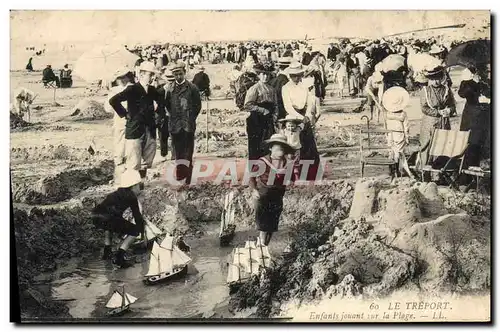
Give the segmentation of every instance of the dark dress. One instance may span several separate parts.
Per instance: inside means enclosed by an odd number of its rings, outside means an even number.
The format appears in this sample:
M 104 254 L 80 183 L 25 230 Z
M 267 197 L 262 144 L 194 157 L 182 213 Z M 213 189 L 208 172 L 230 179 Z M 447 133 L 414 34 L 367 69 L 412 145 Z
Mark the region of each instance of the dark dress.
M 490 143 L 491 139 L 490 128 L 490 104 L 484 103 L 480 103 L 478 99 L 482 95 L 488 98 L 491 98 L 491 88 L 486 84 L 481 82 L 479 83 L 471 80 L 461 82 L 458 92 L 459 96 L 466 99 L 466 103 L 462 115 L 460 126 L 460 131 L 465 131 L 470 130 L 469 143 L 470 145 L 466 155 L 466 162 L 467 166 L 479 166 L 481 158 L 488 159 L 490 152 Z
M 279 219 L 283 209 L 283 199 L 286 188 L 285 180 L 287 179 L 286 172 L 287 165 L 292 166 L 284 157 L 281 161 L 277 169 L 272 163 L 270 155 L 267 155 L 258 159 L 266 164 L 266 169 L 264 173 L 255 179 L 257 189 L 260 195 L 256 203 L 255 214 L 257 229 L 264 232 L 276 232 L 278 229 Z M 294 181 L 297 177 L 297 170 L 294 166 L 289 177 L 290 181 Z M 258 166 L 254 165 L 253 170 L 255 173 L 258 169 Z
M 102 203 L 98 204 L 92 211 L 93 216 L 92 217 L 94 225 L 98 228 L 120 234 L 125 234 L 133 236 L 138 236 L 143 229 L 144 225 L 144 221 L 139 209 L 138 201 L 136 196 L 132 190 L 128 188 L 119 188 L 119 189 L 106 196 Z M 123 218 L 123 212 L 130 207 L 134 218 L 135 224 L 132 223 Z
M 248 140 L 248 158 L 252 160 L 258 159 L 266 154 L 266 149 L 264 141 L 270 138 L 275 131 L 275 119 L 277 116 L 277 110 L 276 95 L 273 87 L 266 83 L 259 82 L 251 87 L 246 94 L 244 108 L 244 109 L 250 113 L 246 120 L 246 128 Z
M 271 82 L 270 80 L 270 85 L 275 89 L 276 93 L 276 98 L 278 110 L 278 119 L 282 119 L 286 117 L 286 111 L 283 104 L 282 91 L 283 86 L 288 83 L 289 79 L 288 78 L 285 74 L 281 73 L 280 72 Z

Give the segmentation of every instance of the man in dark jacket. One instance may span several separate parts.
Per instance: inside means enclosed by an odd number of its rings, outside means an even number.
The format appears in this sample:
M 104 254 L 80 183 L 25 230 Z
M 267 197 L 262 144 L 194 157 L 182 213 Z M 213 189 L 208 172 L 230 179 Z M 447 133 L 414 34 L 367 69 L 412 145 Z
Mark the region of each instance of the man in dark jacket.
M 47 65 L 47 67 L 43 70 L 42 75 L 42 81 L 45 87 L 46 85 L 51 82 L 55 82 L 57 87 L 60 87 L 60 81 L 58 77 L 56 76 L 51 67 L 51 65 Z
M 200 94 L 197 87 L 192 83 L 185 79 L 186 70 L 184 64 L 178 63 L 172 67 L 172 72 L 176 80 L 167 87 L 165 97 L 165 107 L 169 114 L 169 131 L 171 135 L 176 162 L 182 160 L 189 163 L 189 166 L 178 163 L 176 163 L 176 177 L 178 181 L 185 180 L 188 185 L 190 183 L 193 168 L 192 161 L 194 150 L 194 145 L 196 126 L 196 120 L 201 109 L 201 101 Z
M 276 98 L 278 110 L 278 114 L 277 119 L 282 119 L 286 117 L 286 111 L 284 107 L 282 95 L 282 89 L 284 85 L 288 83 L 289 80 L 286 74 L 286 70 L 290 65 L 293 59 L 294 58 L 288 57 L 284 57 L 279 59 L 278 63 L 279 69 L 278 75 L 270 81 L 269 85 L 273 86 L 276 92 Z
M 139 207 L 138 196 L 142 190 L 140 184 L 141 178 L 138 172 L 134 170 L 128 170 L 122 176 L 119 189 L 106 196 L 104 200 L 93 209 L 92 214 L 92 221 L 96 227 L 105 231 L 105 244 L 102 259 L 106 260 L 112 257 L 111 233 L 127 235 L 113 259 L 113 263 L 123 268 L 133 265 L 125 256 L 126 251 L 139 235 L 144 233 L 144 221 Z M 129 208 L 131 209 L 135 224 L 132 223 L 123 218 L 123 212 Z
M 207 74 L 203 71 L 206 69 L 202 66 L 200 66 L 199 69 L 198 73 L 196 73 L 192 81 L 193 84 L 198 88 L 199 92 L 203 94 L 207 97 L 211 96 L 210 95 L 210 80 Z
M 147 168 L 151 168 L 156 151 L 156 135 L 155 118 L 154 101 L 156 101 L 159 112 L 164 107 L 162 98 L 158 92 L 152 85 L 153 77 L 156 72 L 154 64 L 144 61 L 139 68 L 139 82 L 129 86 L 121 92 L 110 98 L 110 104 L 118 115 L 122 117 L 127 117 L 125 134 L 126 144 L 125 150 L 126 160 L 125 168 L 140 171 L 142 177 L 145 177 Z M 146 166 L 145 170 L 141 170 L 141 159 L 144 159 Z M 126 101 L 128 106 L 128 113 L 121 103 Z

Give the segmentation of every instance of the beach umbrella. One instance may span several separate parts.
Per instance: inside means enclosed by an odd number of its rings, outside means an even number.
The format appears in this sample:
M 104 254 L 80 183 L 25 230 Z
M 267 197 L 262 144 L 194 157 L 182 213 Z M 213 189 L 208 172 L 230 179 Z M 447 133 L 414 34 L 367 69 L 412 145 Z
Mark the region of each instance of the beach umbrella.
M 381 67 L 383 72 L 395 71 L 397 70 L 405 65 L 405 58 L 402 56 L 398 54 L 392 54 L 388 56 L 381 62 L 382 66 Z
M 461 65 L 467 67 L 472 66 L 476 67 L 481 66 L 487 64 L 491 62 L 491 44 L 490 40 L 473 40 L 458 45 L 451 49 L 446 58 L 446 62 L 447 66 L 452 66 Z
M 115 77 L 111 77 L 117 72 L 125 72 L 134 70 L 135 64 L 139 57 L 125 49 L 125 47 L 120 45 L 107 45 L 96 47 L 82 54 L 78 60 L 76 61 L 74 73 L 83 79 L 88 82 L 93 82 L 101 80 L 111 80 Z

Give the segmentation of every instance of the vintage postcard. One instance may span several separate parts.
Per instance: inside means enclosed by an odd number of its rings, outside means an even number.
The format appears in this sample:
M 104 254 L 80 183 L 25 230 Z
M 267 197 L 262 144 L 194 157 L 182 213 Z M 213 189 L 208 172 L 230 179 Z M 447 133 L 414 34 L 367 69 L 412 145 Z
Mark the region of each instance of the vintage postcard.
M 42 11 L 14 10 L 10 12 L 10 121 L 11 231 L 16 244 L 10 255 L 16 263 L 11 294 L 20 314 L 12 319 L 23 322 L 200 322 L 265 321 L 322 323 L 371 322 L 383 323 L 448 322 L 491 322 L 491 74 L 490 11 L 214 11 Z

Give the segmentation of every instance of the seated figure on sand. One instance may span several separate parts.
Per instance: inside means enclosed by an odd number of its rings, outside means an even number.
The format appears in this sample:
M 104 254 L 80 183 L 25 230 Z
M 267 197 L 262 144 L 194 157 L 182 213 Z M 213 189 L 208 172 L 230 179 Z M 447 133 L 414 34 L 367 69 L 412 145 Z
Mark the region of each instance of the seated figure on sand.
M 61 88 L 68 88 L 72 87 L 73 80 L 72 79 L 72 70 L 70 69 L 68 69 L 68 64 L 65 64 L 64 68 L 60 71 L 60 82 Z
M 55 82 L 57 88 L 58 87 L 59 89 L 60 85 L 60 82 L 59 77 L 57 77 L 52 69 L 51 65 L 47 65 L 47 67 L 43 70 L 42 77 L 42 81 L 45 87 L 49 87 L 50 83 Z

